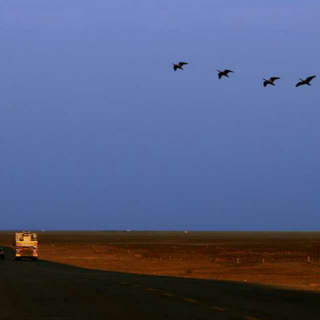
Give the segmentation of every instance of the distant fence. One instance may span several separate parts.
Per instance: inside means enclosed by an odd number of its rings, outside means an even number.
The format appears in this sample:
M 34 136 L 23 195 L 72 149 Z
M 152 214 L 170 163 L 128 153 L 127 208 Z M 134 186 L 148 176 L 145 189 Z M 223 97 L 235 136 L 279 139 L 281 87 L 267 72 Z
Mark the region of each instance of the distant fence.
M 271 249 L 255 250 L 233 249 L 228 249 L 224 251 L 220 251 L 217 256 L 227 261 L 242 263 L 250 263 L 281 262 L 320 262 L 320 247 L 316 247 L 305 250 L 291 250 Z

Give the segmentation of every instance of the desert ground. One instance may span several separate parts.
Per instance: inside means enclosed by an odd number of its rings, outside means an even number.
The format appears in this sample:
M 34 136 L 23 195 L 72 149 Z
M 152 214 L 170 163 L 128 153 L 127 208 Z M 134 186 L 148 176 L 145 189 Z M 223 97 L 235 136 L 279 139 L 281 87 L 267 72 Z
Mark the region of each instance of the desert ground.
M 252 319 L 320 319 L 320 263 L 319 258 L 320 232 L 307 232 L 165 232 L 103 232 L 38 232 L 39 242 L 39 261 L 14 261 L 13 250 L 14 231 L 0 232 L 0 245 L 5 249 L 7 259 L 0 262 L 0 319 L 83 319 Z

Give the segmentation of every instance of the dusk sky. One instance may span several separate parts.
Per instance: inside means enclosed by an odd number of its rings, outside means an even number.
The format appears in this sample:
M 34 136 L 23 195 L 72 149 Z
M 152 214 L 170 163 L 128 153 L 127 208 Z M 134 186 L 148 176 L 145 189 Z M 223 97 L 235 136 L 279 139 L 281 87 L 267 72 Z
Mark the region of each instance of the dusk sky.
M 101 230 L 105 229 L 158 230 L 320 230 L 320 1 L 194 0 L 177 1 L 129 0 L 4 0 L 0 6 L 1 45 L 0 56 L 1 77 L 0 118 L 0 229 L 78 229 Z M 298 80 L 313 75 L 318 75 L 309 86 L 294 87 Z M 261 79 L 279 75 L 276 86 L 264 88 Z M 235 72 L 228 78 L 218 79 L 216 70 L 229 68 Z M 183 70 L 173 71 L 172 64 L 181 61 L 190 62 Z

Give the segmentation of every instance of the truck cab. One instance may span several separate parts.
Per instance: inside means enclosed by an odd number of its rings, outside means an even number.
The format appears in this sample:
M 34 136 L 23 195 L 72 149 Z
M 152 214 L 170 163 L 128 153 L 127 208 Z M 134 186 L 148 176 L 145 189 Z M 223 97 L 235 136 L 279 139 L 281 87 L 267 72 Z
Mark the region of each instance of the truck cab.
M 29 231 L 27 232 L 23 231 L 25 232 L 15 234 L 15 258 L 16 260 L 20 260 L 23 258 L 28 258 L 34 260 L 38 260 L 38 242 L 37 235 L 36 233 L 32 233 Z

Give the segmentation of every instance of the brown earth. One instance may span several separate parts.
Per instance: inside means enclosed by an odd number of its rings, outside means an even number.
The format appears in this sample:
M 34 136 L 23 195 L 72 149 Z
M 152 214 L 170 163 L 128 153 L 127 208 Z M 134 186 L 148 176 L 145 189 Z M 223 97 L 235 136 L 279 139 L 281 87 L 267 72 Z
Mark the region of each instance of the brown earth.
M 237 263 L 236 257 L 230 262 L 230 253 L 236 249 L 251 252 L 258 248 L 260 250 L 273 248 L 275 252 L 281 249 L 287 252 L 292 252 L 298 249 L 306 250 L 312 246 L 320 251 L 320 232 L 176 232 L 40 232 L 38 236 L 40 241 L 39 252 L 40 259 L 84 268 L 131 273 L 204 279 L 227 280 L 267 284 L 312 290 L 320 290 L 320 261 L 308 263 L 306 257 L 304 261 L 268 262 L 262 263 L 262 257 L 259 263 L 248 263 L 241 255 Z M 13 241 L 14 232 L 2 233 L 0 235 L 0 243 L 10 245 Z
M 106 319 L 213 319 L 295 319 L 320 319 L 320 296 L 317 291 L 320 287 L 320 263 L 312 262 L 247 263 L 242 252 L 265 252 L 272 249 L 287 253 L 306 250 L 310 252 L 320 244 L 320 233 L 294 233 L 180 232 L 39 232 L 39 262 L 15 262 L 11 245 L 14 239 L 14 232 L 0 232 L 0 246 L 5 248 L 7 258 L 5 262 L 0 261 L 0 319 Z M 230 260 L 230 254 L 236 250 L 241 253 L 239 264 Z M 260 286 L 252 283 L 268 284 L 277 286 Z M 307 289 L 314 292 L 301 291 L 295 289 Z M 290 288 L 295 290 L 282 289 L 278 286 Z

